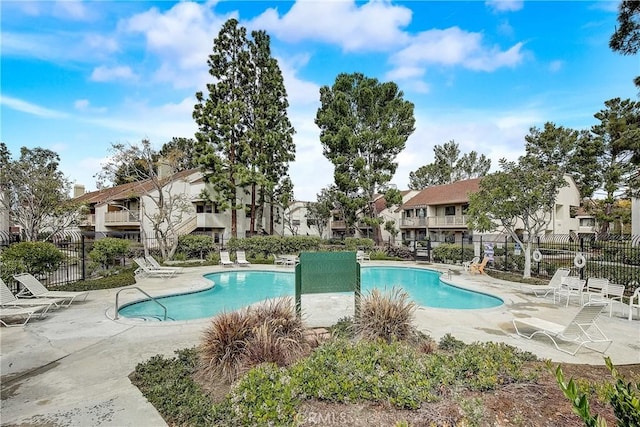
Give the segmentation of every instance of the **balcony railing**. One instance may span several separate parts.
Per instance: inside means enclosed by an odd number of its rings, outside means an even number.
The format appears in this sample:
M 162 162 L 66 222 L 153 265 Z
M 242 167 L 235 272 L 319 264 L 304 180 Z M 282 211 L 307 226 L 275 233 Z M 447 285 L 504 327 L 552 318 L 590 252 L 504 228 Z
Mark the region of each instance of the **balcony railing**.
M 140 224 L 140 215 L 139 211 L 135 210 L 123 210 L 110 212 L 105 213 L 105 225 L 113 225 Z
M 87 214 L 81 218 L 79 222 L 80 227 L 81 226 L 95 226 L 95 214 Z
M 402 227 L 435 227 L 463 227 L 467 225 L 467 216 L 465 215 L 459 216 L 450 215 L 446 216 L 434 216 L 418 218 L 402 218 L 400 225 Z

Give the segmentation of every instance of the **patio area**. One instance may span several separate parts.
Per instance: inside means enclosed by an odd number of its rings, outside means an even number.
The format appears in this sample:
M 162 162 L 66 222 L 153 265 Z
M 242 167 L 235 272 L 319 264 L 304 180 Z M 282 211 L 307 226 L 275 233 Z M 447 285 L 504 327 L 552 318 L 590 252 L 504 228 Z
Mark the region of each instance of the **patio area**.
M 1 425 L 48 425 L 161 426 L 166 424 L 154 408 L 129 381 L 128 376 L 138 364 L 157 354 L 173 355 L 174 350 L 197 345 L 209 319 L 179 322 L 145 322 L 133 319 L 113 320 L 115 297 L 118 289 L 91 291 L 86 302 L 74 303 L 70 308 L 54 310 L 46 319 L 32 319 L 24 328 L 0 328 L 2 400 Z M 582 348 L 574 357 L 558 351 L 550 340 L 543 337 L 530 340 L 517 336 L 511 322 L 515 318 L 533 316 L 564 324 L 580 309 L 577 305 L 554 304 L 551 298 L 541 298 L 522 292 L 520 284 L 493 279 L 485 275 L 472 275 L 462 269 L 441 265 L 417 265 L 413 263 L 366 262 L 365 265 L 397 265 L 423 267 L 445 272 L 443 280 L 466 288 L 496 295 L 504 300 L 505 304 L 497 308 L 477 310 L 458 310 L 421 308 L 416 311 L 416 326 L 436 340 L 448 333 L 465 342 L 484 341 L 504 342 L 556 362 L 604 365 L 603 354 Z M 599 317 L 597 324 L 613 342 L 606 353 L 616 365 L 640 364 L 640 320 L 628 321 L 626 315 L 615 309 L 611 319 L 607 312 Z M 354 314 L 352 299 L 341 296 L 313 295 L 303 297 L 303 309 L 308 326 L 329 326 L 342 317 Z M 143 278 L 138 285 L 152 296 L 197 290 L 211 285 L 201 275 L 223 267 L 187 268 L 184 273 L 169 279 L 159 278 Z M 255 270 L 273 269 L 281 271 L 287 267 L 253 265 L 247 268 Z M 141 298 L 140 294 L 126 292 L 127 299 Z

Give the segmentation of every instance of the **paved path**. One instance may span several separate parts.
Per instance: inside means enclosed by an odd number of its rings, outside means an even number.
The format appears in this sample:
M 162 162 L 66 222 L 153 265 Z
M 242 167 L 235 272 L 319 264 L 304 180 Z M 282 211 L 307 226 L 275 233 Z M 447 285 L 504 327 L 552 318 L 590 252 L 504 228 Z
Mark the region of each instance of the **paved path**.
M 128 319 L 112 320 L 116 289 L 91 292 L 86 302 L 74 303 L 70 308 L 57 310 L 43 320 L 34 319 L 24 328 L 0 328 L 1 381 L 2 395 L 0 421 L 3 426 L 163 426 L 167 425 L 154 408 L 129 381 L 128 376 L 138 364 L 157 354 L 172 355 L 175 350 L 197 345 L 208 320 L 156 323 Z M 471 275 L 454 267 L 450 282 L 461 286 L 494 294 L 502 298 L 506 303 L 498 308 L 482 310 L 419 309 L 416 314 L 416 325 L 437 340 L 447 333 L 466 342 L 483 341 L 501 341 L 516 346 L 557 362 L 603 364 L 603 355 L 583 349 L 574 357 L 556 350 L 547 339 L 526 340 L 515 335 L 511 320 L 516 317 L 537 316 L 562 323 L 579 309 L 575 306 L 565 307 L 523 292 L 518 284 L 492 279 L 486 276 Z M 640 321 L 628 321 L 618 313 L 615 317 L 601 316 L 597 324 L 615 341 L 607 352 L 615 364 L 640 363 Z M 353 314 L 352 298 L 315 295 L 305 297 L 303 304 L 307 323 L 311 326 L 334 324 L 338 318 Z M 139 285 L 153 295 L 194 290 L 208 286 L 201 274 L 221 269 L 216 267 L 189 268 L 181 275 L 171 279 L 144 279 Z M 126 292 L 124 300 L 138 298 L 134 292 Z M 276 267 L 253 265 L 251 269 L 276 269 Z M 447 266 L 432 265 L 427 267 L 447 271 Z M 398 263 L 371 263 L 366 264 L 394 265 Z

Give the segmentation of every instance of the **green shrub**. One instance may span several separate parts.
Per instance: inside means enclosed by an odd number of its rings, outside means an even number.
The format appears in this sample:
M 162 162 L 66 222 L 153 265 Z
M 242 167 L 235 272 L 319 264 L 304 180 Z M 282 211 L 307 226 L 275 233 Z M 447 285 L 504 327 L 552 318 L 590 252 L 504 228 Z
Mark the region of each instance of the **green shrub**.
M 422 356 L 412 347 L 398 342 L 388 344 L 362 341 L 354 344 L 344 340 L 333 340 L 316 349 L 309 357 L 290 368 L 291 378 L 297 378 L 300 388 L 302 398 L 313 398 L 326 401 L 346 403 L 364 401 L 387 402 L 396 407 L 416 409 L 422 402 L 435 400 L 434 388 L 438 385 L 438 379 L 427 376 Z
M 333 325 L 329 329 L 330 333 L 333 338 L 337 338 L 350 339 L 355 337 L 353 318 L 348 316 L 341 318 Z
M 131 243 L 129 240 L 109 237 L 104 238 L 94 242 L 93 248 L 89 254 L 90 259 L 95 262 L 100 264 L 104 268 L 114 264 L 116 260 L 125 258 L 125 256 L 129 250 Z
M 146 362 L 137 365 L 130 377 L 131 382 L 139 388 L 144 396 L 160 412 L 170 425 L 208 426 L 218 417 L 215 408 L 210 399 L 193 379 L 197 361 L 197 352 L 193 348 L 174 352 L 177 356 L 173 358 L 166 358 L 160 355 L 154 356 Z
M 295 425 L 297 410 L 300 400 L 298 396 L 298 383 L 291 377 L 287 371 L 273 364 L 264 364 L 248 372 L 233 388 L 229 395 L 228 400 L 232 415 L 231 425 L 260 426 L 278 426 Z
M 13 274 L 23 272 L 28 272 L 34 275 L 38 275 L 55 271 L 58 269 L 64 259 L 64 255 L 51 242 L 21 242 L 12 245 L 5 249 L 0 254 L 0 261 L 2 268 L 3 274 L 9 273 Z
M 205 235 L 193 235 L 189 234 L 178 237 L 178 243 L 177 252 L 184 254 L 188 260 L 188 258 L 195 258 L 204 259 L 212 252 L 216 252 L 216 249 L 213 237 Z
M 66 291 L 85 291 L 92 290 L 109 289 L 137 284 L 136 281 L 133 268 L 126 268 L 108 276 L 95 279 L 83 280 L 71 283 L 56 286 L 55 290 Z
M 464 254 L 462 245 L 458 244 L 448 243 L 442 243 L 433 249 L 432 253 L 435 261 L 444 262 L 448 260 L 454 261 L 471 260 L 474 256 L 474 249 L 472 245 L 464 245 Z
M 462 341 L 457 339 L 449 333 L 446 333 L 440 340 L 438 344 L 438 348 L 445 351 L 458 351 L 464 348 L 467 344 Z
M 355 251 L 361 249 L 366 251 L 370 250 L 374 247 L 375 243 L 372 239 L 368 238 L 362 238 L 348 237 L 344 239 L 344 244 L 347 250 Z
M 255 236 L 247 238 L 231 238 L 227 243 L 228 249 L 233 251 L 238 250 L 245 250 L 249 258 L 256 258 L 260 256 L 266 258 L 275 254 L 296 254 L 302 251 L 317 251 L 322 241 L 319 237 L 313 236 Z

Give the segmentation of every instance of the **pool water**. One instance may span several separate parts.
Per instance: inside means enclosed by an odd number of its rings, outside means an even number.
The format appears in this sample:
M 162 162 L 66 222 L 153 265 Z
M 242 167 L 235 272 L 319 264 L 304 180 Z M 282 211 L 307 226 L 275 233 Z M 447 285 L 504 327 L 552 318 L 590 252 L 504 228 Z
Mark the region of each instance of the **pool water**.
M 263 271 L 227 271 L 204 275 L 216 285 L 207 290 L 190 293 L 174 295 L 155 299 L 167 308 L 167 317 L 172 320 L 188 320 L 211 317 L 221 312 L 235 310 L 266 299 L 285 296 L 295 296 L 295 275 L 291 272 Z M 495 307 L 504 303 L 501 299 L 487 294 L 471 291 L 446 284 L 440 281 L 440 273 L 423 269 L 400 267 L 363 267 L 361 271 L 361 288 L 363 295 L 375 288 L 382 290 L 391 290 L 394 286 L 403 288 L 418 306 L 456 309 L 474 309 Z M 150 320 L 163 320 L 163 309 L 153 301 L 144 300 L 126 305 L 119 310 L 119 314 L 124 317 L 144 318 Z

